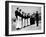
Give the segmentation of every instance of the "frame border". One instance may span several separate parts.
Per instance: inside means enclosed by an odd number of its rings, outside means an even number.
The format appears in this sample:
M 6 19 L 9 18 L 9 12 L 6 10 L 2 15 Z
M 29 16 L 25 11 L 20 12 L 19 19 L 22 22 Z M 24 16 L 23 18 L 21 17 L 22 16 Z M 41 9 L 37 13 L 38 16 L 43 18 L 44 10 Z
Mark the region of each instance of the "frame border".
M 16 1 L 5 1 L 5 36 L 14 36 L 25 35 L 34 35 L 37 34 L 35 35 L 40 34 L 45 34 L 45 3 L 35 2 L 28 2 Z M 42 33 L 33 33 L 21 34 L 15 34 L 9 35 L 9 3 L 21 3 L 32 4 L 38 4 L 42 5 L 40 4 L 44 5 L 44 32 Z

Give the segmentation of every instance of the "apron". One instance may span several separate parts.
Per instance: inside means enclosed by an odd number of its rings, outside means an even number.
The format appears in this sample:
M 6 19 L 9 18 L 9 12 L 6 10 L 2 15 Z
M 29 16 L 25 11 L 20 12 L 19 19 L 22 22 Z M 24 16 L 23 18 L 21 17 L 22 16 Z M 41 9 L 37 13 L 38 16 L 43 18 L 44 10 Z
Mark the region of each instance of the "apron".
M 30 18 L 28 18 L 28 22 L 27 25 L 30 25 Z
M 23 19 L 23 28 L 24 26 L 24 17 Z
M 18 16 L 18 18 L 16 28 L 21 28 L 22 27 L 21 22 L 21 17 Z
M 27 26 L 27 19 L 25 19 L 24 22 L 24 26 Z

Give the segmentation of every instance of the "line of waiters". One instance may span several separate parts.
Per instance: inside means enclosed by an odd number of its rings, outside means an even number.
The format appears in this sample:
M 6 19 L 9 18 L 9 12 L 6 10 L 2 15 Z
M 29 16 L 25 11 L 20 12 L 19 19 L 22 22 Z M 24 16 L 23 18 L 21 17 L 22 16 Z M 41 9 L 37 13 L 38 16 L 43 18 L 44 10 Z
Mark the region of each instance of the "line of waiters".
M 31 15 L 30 17 L 30 13 L 27 14 L 23 12 L 21 14 L 21 9 L 17 8 L 17 10 L 15 12 L 16 19 L 17 21 L 16 28 L 18 29 L 31 25 L 35 24 L 35 19 L 38 27 L 38 20 L 39 22 L 38 17 L 38 11 L 36 11 L 35 17 Z

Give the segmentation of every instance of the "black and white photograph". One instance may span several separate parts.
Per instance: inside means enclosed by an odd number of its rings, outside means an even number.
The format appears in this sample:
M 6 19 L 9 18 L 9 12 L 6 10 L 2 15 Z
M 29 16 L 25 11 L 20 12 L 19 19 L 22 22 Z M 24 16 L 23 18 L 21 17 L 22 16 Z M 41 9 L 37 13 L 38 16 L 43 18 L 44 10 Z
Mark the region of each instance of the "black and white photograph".
M 7 24 L 6 27 L 6 33 L 7 31 L 6 35 L 10 35 L 23 34 L 40 34 L 41 32 L 41 34 L 45 32 L 44 29 L 45 31 L 44 27 L 45 27 L 44 21 L 45 23 L 44 17 L 45 19 L 44 14 L 45 14 L 44 7 L 45 4 L 43 3 L 39 3 L 27 2 L 17 2 L 13 1 L 15 2 L 6 2 L 6 15 L 4 15 L 8 18 L 5 19 L 7 20 L 6 23 Z M 9 17 L 7 17 L 7 16 L 8 16 Z

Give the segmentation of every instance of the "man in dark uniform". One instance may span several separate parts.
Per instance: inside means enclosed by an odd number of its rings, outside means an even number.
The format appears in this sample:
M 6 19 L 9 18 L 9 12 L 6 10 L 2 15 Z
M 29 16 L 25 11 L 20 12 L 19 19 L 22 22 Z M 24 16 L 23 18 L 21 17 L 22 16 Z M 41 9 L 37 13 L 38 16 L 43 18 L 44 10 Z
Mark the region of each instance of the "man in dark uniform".
M 17 8 L 17 10 L 15 12 L 16 19 L 18 19 L 17 14 L 18 16 L 18 9 L 20 8 Z
M 30 25 L 36 24 L 35 23 L 35 18 L 32 16 L 31 15 L 30 21 Z
M 36 17 L 35 15 L 36 18 L 36 22 L 38 27 L 39 19 L 38 11 L 36 11 Z
M 33 23 L 33 19 L 31 15 L 30 20 L 30 25 L 34 24 Z

